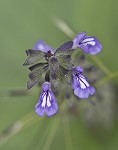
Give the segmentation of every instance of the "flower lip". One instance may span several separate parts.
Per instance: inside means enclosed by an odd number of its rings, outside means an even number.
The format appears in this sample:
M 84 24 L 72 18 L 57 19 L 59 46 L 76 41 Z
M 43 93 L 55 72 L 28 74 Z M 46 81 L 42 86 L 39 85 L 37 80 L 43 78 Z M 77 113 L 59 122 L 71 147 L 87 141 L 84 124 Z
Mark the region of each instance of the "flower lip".
M 98 53 L 102 50 L 102 46 L 97 38 L 93 36 L 86 36 L 84 40 L 82 42 L 81 40 L 81 44 L 80 42 L 78 46 L 79 47 L 86 53 L 89 53 L 93 55 L 97 54 Z

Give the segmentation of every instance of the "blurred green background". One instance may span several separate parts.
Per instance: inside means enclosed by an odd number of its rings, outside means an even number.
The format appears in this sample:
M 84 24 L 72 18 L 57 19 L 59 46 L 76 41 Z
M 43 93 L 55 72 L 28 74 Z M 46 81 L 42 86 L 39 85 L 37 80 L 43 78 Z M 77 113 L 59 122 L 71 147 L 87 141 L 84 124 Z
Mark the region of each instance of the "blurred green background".
M 61 150 L 59 149 L 68 150 L 118 150 L 118 120 L 117 113 L 118 105 L 117 101 L 118 95 L 117 93 L 118 89 L 118 50 L 117 46 L 118 40 L 118 0 L 88 0 L 46 0 L 0 0 L 0 35 L 1 39 L 0 46 L 0 119 L 0 150 L 11 150 L 15 149 L 20 150 Z M 96 64 L 97 66 L 101 65 L 104 73 L 104 65 L 108 68 L 104 77 L 111 81 L 109 92 L 109 96 L 107 96 L 108 101 L 105 102 L 105 107 L 108 102 L 112 103 L 111 113 L 106 114 L 107 108 L 102 111 L 102 113 L 107 115 L 108 119 L 100 122 L 96 125 L 95 120 L 98 120 L 97 116 L 93 122 L 94 123 L 87 123 L 86 119 L 83 119 L 84 115 L 80 115 L 85 102 L 83 101 L 76 103 L 82 107 L 78 108 L 80 113 L 69 115 L 66 111 L 63 115 L 61 112 L 53 117 L 40 117 L 35 114 L 33 110 L 38 98 L 40 90 L 37 86 L 28 92 L 24 92 L 26 85 L 28 70 L 24 67 L 22 65 L 26 59 L 25 50 L 32 47 L 35 42 L 40 38 L 44 40 L 53 47 L 56 47 L 65 41 L 70 39 L 69 37 L 56 27 L 53 18 L 62 19 L 75 33 L 86 31 L 88 35 L 95 35 L 101 42 L 103 46 L 103 51 L 96 56 L 99 58 L 99 64 L 95 63 L 96 57 L 90 57 L 90 61 Z M 104 122 L 109 126 L 104 126 Z M 100 113 L 102 108 L 99 109 Z M 107 85 L 107 82 L 103 83 Z M 60 104 L 58 108 L 61 108 Z M 89 109 L 95 109 L 94 107 Z

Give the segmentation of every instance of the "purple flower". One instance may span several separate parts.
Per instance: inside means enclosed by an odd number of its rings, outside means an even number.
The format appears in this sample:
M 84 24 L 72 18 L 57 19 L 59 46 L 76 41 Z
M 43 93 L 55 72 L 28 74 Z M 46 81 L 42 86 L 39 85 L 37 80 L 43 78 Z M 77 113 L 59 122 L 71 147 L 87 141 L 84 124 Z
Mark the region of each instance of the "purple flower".
M 97 54 L 98 53 L 102 50 L 102 46 L 96 37 L 92 36 L 86 36 L 86 33 L 85 32 L 81 32 L 79 33 L 74 37 L 73 42 L 73 47 L 71 48 L 76 49 L 78 47 L 82 49 L 85 53 L 89 53 L 93 55 Z
M 58 103 L 57 105 L 56 99 L 51 89 L 51 84 L 50 82 L 46 82 L 42 84 L 42 91 L 38 100 L 38 102 L 35 107 L 35 111 L 38 115 L 42 116 L 46 113 L 48 116 L 52 116 L 53 115 L 57 112 L 58 108 Z
M 87 78 L 82 75 L 83 69 L 82 67 L 78 66 L 73 68 L 72 83 L 72 87 L 74 90 L 74 94 L 80 98 L 87 98 L 90 96 L 88 95 L 93 95 L 95 92 L 96 91 L 95 88 L 88 83 Z
M 43 40 L 39 40 L 34 44 L 33 49 L 38 50 L 40 50 L 47 53 L 48 51 L 52 51 L 50 52 L 54 53 L 54 49 L 50 46 L 46 44 Z

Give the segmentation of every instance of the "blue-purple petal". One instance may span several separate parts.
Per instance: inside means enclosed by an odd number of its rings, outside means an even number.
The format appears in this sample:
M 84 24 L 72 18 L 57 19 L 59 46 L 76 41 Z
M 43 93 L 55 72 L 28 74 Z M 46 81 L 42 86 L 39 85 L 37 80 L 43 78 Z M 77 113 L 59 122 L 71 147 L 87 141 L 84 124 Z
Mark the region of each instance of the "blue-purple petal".
M 51 86 L 51 83 L 50 82 L 46 82 L 42 84 L 42 87 L 43 91 L 47 91 L 50 90 Z
M 81 66 L 75 66 L 77 67 L 73 67 L 72 83 L 72 87 L 74 90 L 74 94 L 80 98 L 87 98 L 90 96 L 88 95 L 93 95 L 95 92 L 96 91 L 94 87 L 89 84 L 88 79 L 84 76 L 82 75 L 83 69 Z
M 74 90 L 74 94 L 80 98 L 88 98 L 89 97 L 89 93 L 88 88 L 83 89 L 79 87 L 78 88 Z
M 74 37 L 73 42 L 73 47 L 71 48 L 76 49 L 77 48 L 79 43 L 83 40 L 86 35 L 86 33 L 85 32 L 81 32 L 79 33 Z
M 79 87 L 80 85 L 79 81 L 78 81 L 76 76 L 74 74 L 72 77 L 72 88 L 75 89 Z
M 88 91 L 89 89 L 89 93 L 90 95 L 94 95 L 94 94 L 96 90 L 93 86 L 89 86 Z
M 89 53 L 93 55 L 94 55 L 98 53 L 102 50 L 102 46 L 97 38 L 93 36 L 86 36 L 86 38 L 80 43 L 79 43 L 78 47 L 80 47 L 85 53 Z
M 75 66 L 77 67 L 73 67 L 73 71 L 75 71 L 81 73 L 84 71 L 82 67 L 80 66 Z
M 49 107 L 47 106 L 46 105 L 45 111 L 48 116 L 51 116 L 55 114 L 56 112 L 57 114 L 58 108 L 57 102 L 53 102 L 52 104 L 53 105 Z
M 43 106 L 42 108 L 41 104 L 43 104 L 38 102 L 35 107 L 35 111 L 37 115 L 42 116 L 45 114 L 45 110 Z
M 35 111 L 39 116 L 43 116 L 45 113 L 49 116 L 51 116 L 55 114 L 58 110 L 58 105 L 56 101 L 56 99 L 53 93 L 50 88 L 50 86 L 51 86 L 49 82 L 45 82 L 42 86 L 42 90 L 43 89 L 38 100 L 38 102 L 35 107 Z
M 91 95 L 94 95 L 95 91 L 96 91 L 94 87 L 92 86 L 88 86 L 90 87 L 87 87 L 84 89 L 80 87 L 79 87 L 74 90 L 74 94 L 80 98 L 88 98 L 90 94 Z
M 39 40 L 34 44 L 33 49 L 38 50 L 40 50 L 47 53 L 49 51 L 53 52 L 54 50 L 51 46 L 47 45 L 43 40 Z
M 57 114 L 58 109 L 58 105 L 56 101 L 56 99 L 53 93 L 50 91 L 51 98 L 50 101 L 51 105 L 50 106 L 46 105 L 45 110 L 46 114 L 49 116 L 51 116 L 55 114 L 56 112 Z
M 35 111 L 38 115 L 43 116 L 45 113 L 45 109 L 46 108 L 42 107 L 43 97 L 44 93 L 43 91 L 40 95 L 39 100 L 38 98 L 38 102 L 35 106 Z

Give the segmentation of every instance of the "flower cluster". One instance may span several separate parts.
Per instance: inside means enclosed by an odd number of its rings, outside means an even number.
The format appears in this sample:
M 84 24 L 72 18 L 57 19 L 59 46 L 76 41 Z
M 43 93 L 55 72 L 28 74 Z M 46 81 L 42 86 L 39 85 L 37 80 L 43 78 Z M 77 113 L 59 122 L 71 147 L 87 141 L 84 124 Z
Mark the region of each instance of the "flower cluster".
M 58 48 L 54 49 L 41 40 L 38 40 L 32 49 L 25 50 L 28 57 L 25 62 L 24 65 L 31 65 L 29 68 L 30 72 L 28 76 L 29 76 L 29 78 L 27 84 L 27 89 L 31 88 L 42 79 L 42 74 L 45 74 L 45 80 L 43 84 L 42 85 L 42 91 L 38 100 L 38 102 L 35 107 L 35 111 L 38 115 L 42 116 L 46 113 L 49 117 L 55 114 L 58 110 L 58 105 L 55 97 L 53 93 L 54 89 L 55 91 L 60 84 L 60 83 L 64 81 L 71 86 L 74 91 L 74 93 L 77 97 L 82 98 L 88 98 L 90 94 L 91 95 L 94 95 L 95 91 L 95 88 L 89 84 L 88 80 L 83 74 L 84 69 L 80 66 L 76 66 L 72 63 L 71 56 L 74 50 L 78 48 L 81 48 L 85 53 L 89 53 L 93 55 L 97 54 L 98 53 L 102 50 L 102 46 L 96 37 L 92 36 L 87 36 L 85 32 L 80 32 L 82 33 L 79 33 L 74 37 L 72 41 L 68 41 L 64 43 L 60 46 Z

